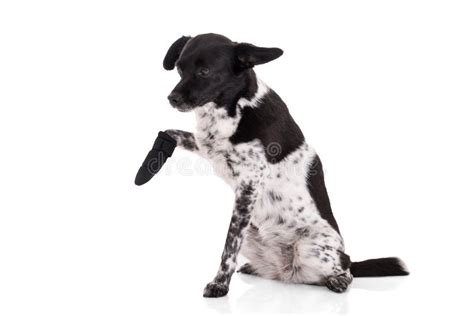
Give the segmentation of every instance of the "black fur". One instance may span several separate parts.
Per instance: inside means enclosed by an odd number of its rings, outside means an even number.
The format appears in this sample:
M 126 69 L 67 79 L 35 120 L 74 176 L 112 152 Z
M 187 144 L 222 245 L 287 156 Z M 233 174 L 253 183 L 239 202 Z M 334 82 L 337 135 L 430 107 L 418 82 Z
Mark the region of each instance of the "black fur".
M 182 36 L 182 37 L 175 41 L 170 47 L 163 61 L 163 66 L 166 70 L 170 70 L 174 69 L 175 65 L 175 63 L 179 57 L 183 48 L 184 48 L 185 44 L 189 41 L 190 37 Z
M 372 259 L 359 262 L 352 262 L 350 270 L 354 277 L 370 277 L 393 276 L 398 276 L 409 275 L 409 273 L 406 269 L 401 263 L 400 259 L 393 257 L 386 258 Z
M 241 43 L 235 47 L 236 56 L 239 62 L 240 69 L 247 68 L 251 68 L 256 65 L 263 64 L 271 61 L 279 57 L 283 54 L 283 50 L 276 48 L 268 48 L 258 47 L 251 44 Z
M 300 129 L 291 116 L 286 105 L 274 91 L 270 90 L 260 102 L 259 106 L 255 108 L 245 107 L 242 112 L 242 117 L 236 132 L 230 139 L 232 143 L 236 144 L 250 141 L 257 139 L 261 141 L 265 149 L 267 160 L 272 163 L 278 163 L 288 155 L 304 143 L 304 136 Z
M 351 266 L 351 261 L 349 255 L 348 255 L 343 252 L 341 252 L 340 255 L 340 260 L 341 268 L 344 270 L 346 270 L 350 268 Z
M 322 218 L 323 218 L 339 233 L 340 233 L 338 225 L 333 215 L 328 194 L 326 189 L 323 172 L 322 163 L 317 155 L 310 166 L 309 171 L 309 177 L 307 183 L 308 189 L 311 195 L 314 200 Z
M 268 48 L 258 47 L 248 44 L 238 44 L 221 35 L 211 33 L 199 35 L 193 38 L 183 37 L 177 40 L 169 49 L 163 63 L 165 69 L 170 70 L 177 66 L 181 79 L 168 97 L 172 106 L 181 111 L 189 111 L 206 103 L 212 101 L 221 106 L 226 108 L 231 116 L 235 115 L 238 100 L 243 97 L 249 98 L 254 95 L 257 87 L 255 74 L 251 68 L 255 65 L 265 63 L 279 57 L 284 52 L 277 48 Z

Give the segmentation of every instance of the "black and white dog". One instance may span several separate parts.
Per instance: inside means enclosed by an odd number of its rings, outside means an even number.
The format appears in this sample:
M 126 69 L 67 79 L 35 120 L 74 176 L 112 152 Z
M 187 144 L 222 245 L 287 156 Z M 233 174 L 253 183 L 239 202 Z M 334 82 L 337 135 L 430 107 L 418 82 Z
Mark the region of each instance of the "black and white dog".
M 209 159 L 218 173 L 235 190 L 235 204 L 219 269 L 214 279 L 204 289 L 204 297 L 219 297 L 227 294 L 232 275 L 236 269 L 237 256 L 240 250 L 249 262 L 240 267 L 239 272 L 287 282 L 323 285 L 336 292 L 342 292 L 346 290 L 354 277 L 404 275 L 408 273 L 402 261 L 397 258 L 374 259 L 361 262 L 352 262 L 345 252 L 344 243 L 333 215 L 325 185 L 321 162 L 315 151 L 305 141 L 303 134 L 291 116 L 285 104 L 277 94 L 256 77 L 253 67 L 274 60 L 284 53 L 280 48 L 265 48 L 243 43 L 236 43 L 223 36 L 215 34 L 205 34 L 194 37 L 181 37 L 172 44 L 162 64 L 167 71 L 176 67 L 182 78 L 168 97 L 171 105 L 180 111 L 195 111 L 198 131 L 194 134 L 178 130 L 165 131 L 177 141 L 178 146 Z

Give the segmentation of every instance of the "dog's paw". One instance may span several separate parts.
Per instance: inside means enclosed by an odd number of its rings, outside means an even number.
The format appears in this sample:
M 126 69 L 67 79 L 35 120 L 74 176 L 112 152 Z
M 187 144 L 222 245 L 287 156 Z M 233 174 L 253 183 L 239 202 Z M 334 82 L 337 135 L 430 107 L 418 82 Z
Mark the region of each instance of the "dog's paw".
M 341 276 L 335 276 L 329 277 L 326 281 L 326 287 L 332 291 L 339 293 L 345 292 L 352 281 L 352 277 L 350 277 L 343 275 L 339 275 Z
M 251 265 L 250 263 L 245 263 L 245 264 L 241 266 L 237 272 L 239 273 L 251 275 L 257 275 L 257 274 L 255 270 Z
M 206 285 L 203 294 L 204 297 L 221 297 L 226 295 L 227 294 L 229 289 L 228 285 L 221 283 L 213 282 L 211 282 Z

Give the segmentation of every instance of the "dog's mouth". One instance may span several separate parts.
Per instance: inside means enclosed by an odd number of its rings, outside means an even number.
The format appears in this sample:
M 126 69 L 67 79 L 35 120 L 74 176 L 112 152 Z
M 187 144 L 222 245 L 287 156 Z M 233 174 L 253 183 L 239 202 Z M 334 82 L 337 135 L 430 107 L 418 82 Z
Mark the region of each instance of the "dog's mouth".
M 188 104 L 183 104 L 178 106 L 174 106 L 172 107 L 176 109 L 180 112 L 189 112 L 193 110 L 194 108 L 194 107 Z
M 181 104 L 179 105 L 175 105 L 171 104 L 173 108 L 174 108 L 181 112 L 190 112 L 208 103 L 210 101 L 202 100 L 193 100 Z

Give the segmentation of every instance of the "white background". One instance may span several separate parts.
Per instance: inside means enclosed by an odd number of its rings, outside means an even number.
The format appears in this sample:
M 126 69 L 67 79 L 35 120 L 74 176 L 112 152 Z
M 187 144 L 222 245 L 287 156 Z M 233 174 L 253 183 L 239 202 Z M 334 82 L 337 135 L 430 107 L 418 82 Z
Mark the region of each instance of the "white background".
M 2 1 L 0 5 L 0 315 L 146 315 L 243 313 L 293 313 L 369 315 L 441 312 L 472 314 L 472 222 L 473 204 L 474 9 L 470 1 L 232 1 L 30 1 Z M 194 35 L 205 32 L 221 33 L 236 41 L 283 48 L 285 53 L 280 59 L 255 69 L 261 78 L 281 95 L 306 136 L 322 158 L 333 209 L 353 260 L 395 255 L 403 257 L 413 274 L 402 278 L 356 279 L 348 292 L 340 295 L 319 287 L 283 284 L 235 274 L 227 298 L 202 299 L 202 290 L 217 270 L 234 199 L 231 190 L 191 154 L 178 150 L 162 172 L 141 188 L 133 184 L 134 176 L 159 131 L 170 128 L 194 129 L 194 115 L 176 112 L 168 105 L 166 97 L 178 80 L 177 72 L 166 72 L 160 64 L 170 44 L 182 35 Z

